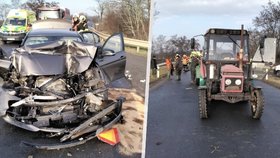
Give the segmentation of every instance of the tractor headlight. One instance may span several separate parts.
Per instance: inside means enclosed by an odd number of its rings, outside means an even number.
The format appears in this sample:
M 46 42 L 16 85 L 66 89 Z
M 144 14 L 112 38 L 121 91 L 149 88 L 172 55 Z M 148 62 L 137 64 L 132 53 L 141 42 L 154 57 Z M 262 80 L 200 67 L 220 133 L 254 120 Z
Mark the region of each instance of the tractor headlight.
M 238 80 L 235 80 L 235 84 L 239 86 L 240 84 L 241 86 L 241 82 L 242 83 L 240 79 L 236 79 Z
M 228 87 L 232 82 L 231 79 L 226 79 L 225 82 L 225 83 Z

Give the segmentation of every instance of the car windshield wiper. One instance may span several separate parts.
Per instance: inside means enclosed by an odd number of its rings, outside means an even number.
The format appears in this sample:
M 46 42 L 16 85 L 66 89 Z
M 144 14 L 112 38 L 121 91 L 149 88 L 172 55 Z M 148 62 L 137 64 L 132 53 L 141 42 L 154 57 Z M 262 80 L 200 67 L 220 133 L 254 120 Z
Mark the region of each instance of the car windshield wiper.
M 235 44 L 240 48 L 241 48 L 235 40 L 234 41 L 228 33 L 227 36 L 234 44 Z

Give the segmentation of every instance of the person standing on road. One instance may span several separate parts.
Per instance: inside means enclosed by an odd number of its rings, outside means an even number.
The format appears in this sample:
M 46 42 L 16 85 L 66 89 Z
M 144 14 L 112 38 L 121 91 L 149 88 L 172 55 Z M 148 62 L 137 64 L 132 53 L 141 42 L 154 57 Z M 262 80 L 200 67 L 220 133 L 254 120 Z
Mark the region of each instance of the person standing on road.
M 157 66 L 156 56 L 154 54 L 151 60 L 151 64 L 152 74 L 154 76 L 156 76 L 157 70 L 158 69 Z
M 170 79 L 171 79 L 171 77 L 173 74 L 173 65 L 170 57 L 167 57 L 165 60 L 166 65 L 167 69 L 167 78 Z
M 181 58 L 179 54 L 176 54 L 175 59 L 175 72 L 177 79 L 177 81 L 180 81 L 181 79 L 181 72 L 183 67 Z
M 189 58 L 188 57 L 185 53 L 182 58 L 183 68 L 184 72 L 188 71 L 189 68 L 188 67 Z
M 196 76 L 195 72 L 196 74 L 196 66 L 200 65 L 199 64 L 199 61 L 202 55 L 201 54 L 199 51 L 194 51 L 196 50 L 192 51 L 190 56 L 191 62 L 191 81 L 194 85 L 195 82 Z

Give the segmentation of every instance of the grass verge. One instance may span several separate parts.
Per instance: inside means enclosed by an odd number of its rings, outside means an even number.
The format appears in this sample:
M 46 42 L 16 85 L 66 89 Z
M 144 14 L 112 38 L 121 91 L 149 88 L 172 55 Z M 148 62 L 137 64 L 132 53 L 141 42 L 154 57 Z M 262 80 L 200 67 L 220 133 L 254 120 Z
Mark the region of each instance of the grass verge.
M 133 54 L 145 57 L 147 57 L 147 54 L 148 50 L 146 49 L 140 49 L 138 53 L 137 51 L 138 50 L 134 47 L 125 46 L 125 51 Z
M 273 76 L 269 76 L 268 79 L 269 80 L 263 80 L 264 82 L 269 84 L 275 87 L 280 89 L 280 77 Z

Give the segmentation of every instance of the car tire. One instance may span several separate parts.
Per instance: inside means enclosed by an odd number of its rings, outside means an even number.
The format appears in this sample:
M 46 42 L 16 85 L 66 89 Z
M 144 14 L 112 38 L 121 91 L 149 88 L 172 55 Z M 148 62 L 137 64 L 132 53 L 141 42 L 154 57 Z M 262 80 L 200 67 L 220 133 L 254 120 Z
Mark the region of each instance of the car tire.
M 202 119 L 206 119 L 208 118 L 208 114 L 207 103 L 208 105 L 207 97 L 207 93 L 206 89 L 200 89 L 199 92 L 199 108 L 200 118 Z
M 260 119 L 262 115 L 264 107 L 264 99 L 261 89 L 257 89 L 252 92 L 253 94 L 253 99 L 252 97 L 250 101 L 249 101 L 252 115 L 253 120 L 254 119 Z

